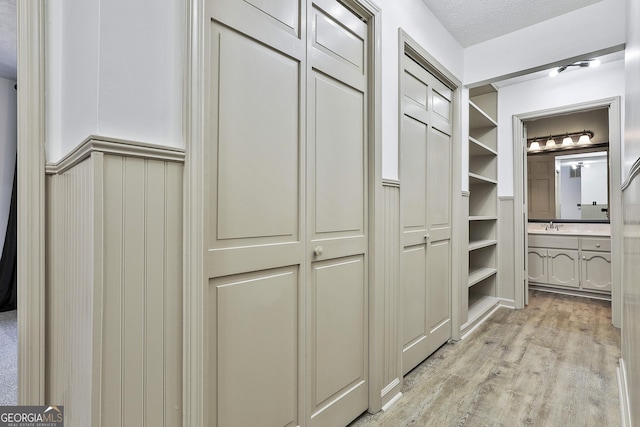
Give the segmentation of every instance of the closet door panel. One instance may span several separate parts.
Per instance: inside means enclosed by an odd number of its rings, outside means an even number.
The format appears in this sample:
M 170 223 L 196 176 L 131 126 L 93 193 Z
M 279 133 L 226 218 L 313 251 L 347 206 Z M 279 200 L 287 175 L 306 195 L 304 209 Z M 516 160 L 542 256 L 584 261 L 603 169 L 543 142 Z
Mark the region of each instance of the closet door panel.
M 204 352 L 207 425 L 218 426 L 243 425 L 300 425 L 303 408 L 301 404 L 302 374 L 303 321 L 301 311 L 304 280 L 304 246 L 305 208 L 304 204 L 305 156 L 304 134 L 305 64 L 304 42 L 300 38 L 300 19 L 304 9 L 298 1 L 216 1 L 207 1 L 207 10 L 210 14 L 207 113 L 204 159 L 193 159 L 204 163 L 204 187 L 205 271 L 207 275 L 203 300 L 205 347 Z

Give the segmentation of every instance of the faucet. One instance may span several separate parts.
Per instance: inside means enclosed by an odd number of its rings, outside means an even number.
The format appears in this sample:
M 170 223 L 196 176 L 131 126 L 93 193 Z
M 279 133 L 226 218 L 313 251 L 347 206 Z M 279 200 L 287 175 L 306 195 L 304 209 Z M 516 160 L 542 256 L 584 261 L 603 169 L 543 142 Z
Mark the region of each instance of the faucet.
M 554 225 L 552 220 L 549 222 L 550 223 L 545 225 L 545 230 L 550 230 L 548 229 L 559 231 L 558 224 Z

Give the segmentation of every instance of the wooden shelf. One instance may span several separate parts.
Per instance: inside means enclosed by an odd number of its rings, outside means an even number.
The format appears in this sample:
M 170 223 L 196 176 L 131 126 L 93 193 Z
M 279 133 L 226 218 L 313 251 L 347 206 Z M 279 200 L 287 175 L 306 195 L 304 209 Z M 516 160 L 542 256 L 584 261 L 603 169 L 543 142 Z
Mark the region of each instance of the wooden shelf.
M 470 287 L 493 275 L 497 273 L 497 268 L 482 267 L 474 268 L 470 269 L 469 274 L 468 283 L 468 287 Z
M 472 251 L 491 246 L 496 245 L 497 245 L 497 240 L 480 240 L 482 241 L 477 241 L 469 242 L 469 251 Z
M 474 102 L 470 100 L 469 103 L 469 118 L 470 128 L 482 128 L 497 127 L 498 125 L 496 121 L 487 114 L 478 106 Z
M 483 143 L 471 136 L 468 137 L 470 142 L 469 147 L 469 152 L 470 156 L 481 156 L 490 155 L 497 156 L 497 151 Z
M 480 184 L 486 183 L 493 184 L 497 184 L 497 180 L 486 177 L 473 173 L 469 173 L 469 178 L 470 184 L 477 183 L 482 183 Z
M 469 221 L 488 221 L 497 220 L 497 217 L 495 216 L 470 216 L 469 219 Z

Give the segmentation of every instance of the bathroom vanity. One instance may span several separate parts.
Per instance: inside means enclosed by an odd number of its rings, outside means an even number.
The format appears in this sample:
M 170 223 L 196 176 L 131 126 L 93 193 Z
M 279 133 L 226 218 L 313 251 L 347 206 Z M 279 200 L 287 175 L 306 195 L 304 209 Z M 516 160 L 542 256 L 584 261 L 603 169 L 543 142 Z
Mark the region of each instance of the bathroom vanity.
M 611 289 L 611 261 L 610 224 L 561 223 L 557 224 L 545 223 L 528 223 L 528 278 L 530 287 L 543 290 L 566 292 L 593 297 L 610 299 Z

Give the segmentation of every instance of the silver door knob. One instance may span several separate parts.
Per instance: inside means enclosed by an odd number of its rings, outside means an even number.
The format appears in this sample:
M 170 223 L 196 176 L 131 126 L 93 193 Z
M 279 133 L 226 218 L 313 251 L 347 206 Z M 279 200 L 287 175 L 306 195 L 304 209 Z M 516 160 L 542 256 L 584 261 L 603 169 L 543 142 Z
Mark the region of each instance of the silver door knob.
M 322 246 L 318 246 L 314 249 L 314 253 L 317 257 L 318 256 L 322 255 L 323 251 L 323 247 Z

